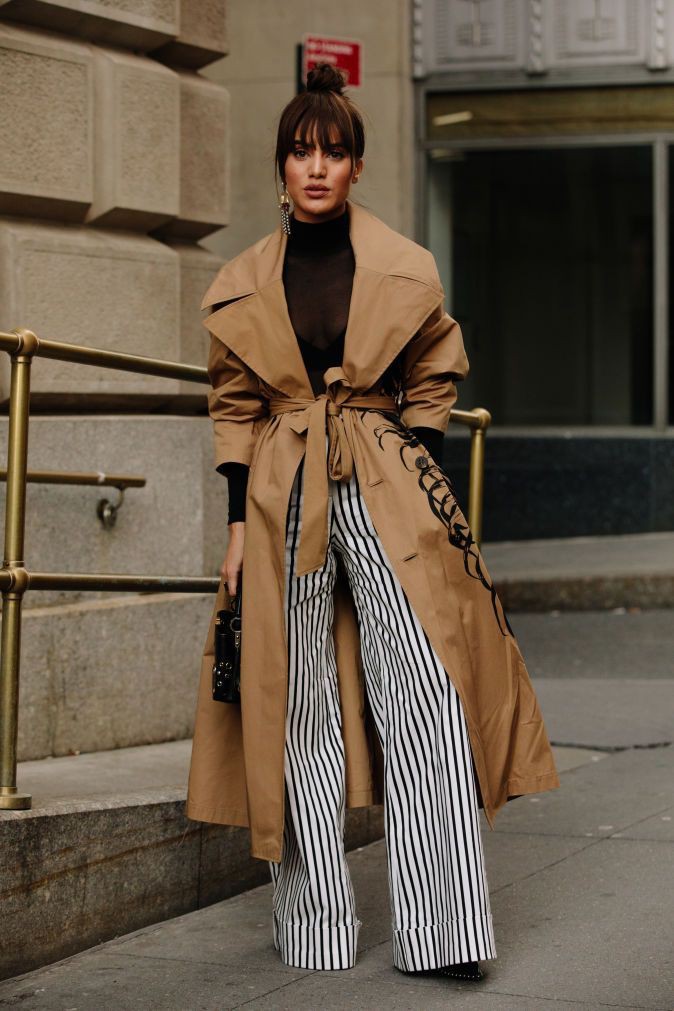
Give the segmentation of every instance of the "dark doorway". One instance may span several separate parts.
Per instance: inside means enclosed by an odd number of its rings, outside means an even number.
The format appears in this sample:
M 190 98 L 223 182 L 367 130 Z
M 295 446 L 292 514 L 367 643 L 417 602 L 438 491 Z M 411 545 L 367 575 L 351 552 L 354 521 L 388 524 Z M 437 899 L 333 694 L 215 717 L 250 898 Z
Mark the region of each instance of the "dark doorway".
M 469 150 L 454 155 L 435 149 L 431 154 L 429 188 L 429 233 L 448 294 L 447 309 L 462 325 L 471 372 L 460 393 L 462 407 L 482 405 L 490 409 L 495 425 L 651 425 L 653 420 L 653 267 L 652 156 L 649 145 Z

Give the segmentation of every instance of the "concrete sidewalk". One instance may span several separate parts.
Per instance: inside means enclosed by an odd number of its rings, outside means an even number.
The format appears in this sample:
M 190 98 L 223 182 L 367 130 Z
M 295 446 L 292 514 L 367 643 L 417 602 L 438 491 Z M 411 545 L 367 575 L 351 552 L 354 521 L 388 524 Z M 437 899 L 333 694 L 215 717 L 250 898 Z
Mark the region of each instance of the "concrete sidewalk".
M 139 929 L 22 976 L 0 983 L 0 1007 L 58 1011 L 223 1011 L 227 1009 L 430 1009 L 451 1006 L 473 1009 L 674 1008 L 671 880 L 674 804 L 674 622 L 671 610 L 635 608 L 632 591 L 647 588 L 638 601 L 653 605 L 656 580 L 665 599 L 674 583 L 674 534 L 610 538 L 577 538 L 558 544 L 529 542 L 484 546 L 491 577 L 547 599 L 595 603 L 597 610 L 529 611 L 510 614 L 538 695 L 561 777 L 561 789 L 512 801 L 498 814 L 494 833 L 481 815 L 498 958 L 482 963 L 488 976 L 477 984 L 402 975 L 391 964 L 391 930 L 384 840 L 348 853 L 362 926 L 356 967 L 348 971 L 314 972 L 283 966 L 271 940 L 271 886 L 267 884 L 210 906 Z M 157 841 L 173 838 L 182 802 L 190 741 L 23 764 L 21 784 L 35 795 L 35 818 L 46 801 L 62 816 L 74 808 L 113 807 L 120 798 L 136 797 L 140 819 L 134 835 L 124 817 L 114 816 L 140 882 L 158 872 Z M 38 882 L 58 905 L 58 863 L 74 841 L 63 836 L 57 849 L 43 848 L 33 855 L 41 867 L 54 865 L 54 878 Z M 143 893 L 130 887 L 129 872 L 121 870 L 110 894 L 119 905 L 119 924 Z M 85 874 L 66 914 L 90 922 L 94 905 L 91 880 Z M 197 853 L 207 855 L 206 837 L 195 835 Z M 166 879 L 170 900 L 181 877 Z M 137 837 L 149 840 L 144 852 L 134 848 Z M 628 606 L 609 607 L 622 594 Z M 208 875 L 196 873 L 199 889 Z
M 670 1009 L 674 1003 L 671 952 L 672 783 L 674 779 L 674 749 L 667 747 L 628 747 L 618 752 L 556 748 L 562 789 L 510 802 L 498 817 L 496 831 L 490 832 L 481 814 L 498 957 L 482 964 L 488 976 L 477 985 L 433 978 L 412 979 L 392 967 L 385 845 L 383 840 L 348 854 L 362 924 L 357 965 L 348 971 L 320 972 L 284 967 L 273 947 L 271 935 L 271 885 L 265 885 L 204 909 L 142 929 L 0 985 L 0 1006 L 55 1011 L 108 1011 L 228 1009 L 429 1009 L 449 1006 L 492 1010 L 603 1007 Z

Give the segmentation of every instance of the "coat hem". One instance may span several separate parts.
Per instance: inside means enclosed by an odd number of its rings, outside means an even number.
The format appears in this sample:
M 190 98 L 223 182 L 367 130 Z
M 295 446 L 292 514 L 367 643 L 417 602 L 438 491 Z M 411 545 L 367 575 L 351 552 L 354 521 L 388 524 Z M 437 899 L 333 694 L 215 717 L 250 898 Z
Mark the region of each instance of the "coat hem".
M 365 790 L 347 792 L 346 799 L 346 805 L 348 808 L 380 805 L 384 802 L 377 799 L 374 791 L 371 789 Z
M 560 787 L 560 782 L 559 777 L 556 771 L 550 771 L 550 772 L 523 778 L 514 777 L 507 780 L 507 795 L 522 795 L 540 792 Z
M 280 863 L 282 859 L 282 848 L 277 846 L 271 846 L 252 845 L 250 851 L 250 856 L 256 859 L 271 861 L 275 863 Z
M 496 816 L 509 800 L 512 800 L 524 795 L 547 791 L 561 786 L 558 774 L 555 769 L 549 772 L 524 778 L 511 777 L 507 780 L 505 791 L 500 795 L 501 799 L 494 805 L 485 803 L 483 810 L 490 829 L 495 831 L 495 824 Z
M 186 802 L 184 815 L 191 820 L 242 827 L 249 827 L 248 813 L 239 809 L 228 807 L 224 807 Z

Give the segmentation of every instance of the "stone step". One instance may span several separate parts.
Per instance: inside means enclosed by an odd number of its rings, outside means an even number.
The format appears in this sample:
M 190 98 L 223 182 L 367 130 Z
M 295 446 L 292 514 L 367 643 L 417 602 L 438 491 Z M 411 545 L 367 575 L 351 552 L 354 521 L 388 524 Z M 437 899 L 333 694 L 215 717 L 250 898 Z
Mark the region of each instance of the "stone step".
M 192 733 L 201 657 L 214 599 L 214 594 L 138 594 L 43 607 L 26 608 L 23 613 L 18 752 L 20 761 L 172 741 L 189 737 Z
M 20 763 L 17 776 L 20 788 L 33 796 L 30 811 L 0 811 L 0 921 L 4 925 L 0 942 L 0 978 L 6 978 L 49 963 L 125 933 L 200 908 L 270 880 L 268 863 L 250 857 L 248 829 L 197 822 L 186 818 L 184 812 L 191 742 L 187 740 Z M 346 828 L 347 850 L 383 836 L 382 807 L 348 810 Z
M 674 532 L 650 533 L 487 542 L 481 544 L 481 552 L 499 596 L 508 611 L 586 610 L 595 611 L 620 607 L 667 608 L 674 606 Z

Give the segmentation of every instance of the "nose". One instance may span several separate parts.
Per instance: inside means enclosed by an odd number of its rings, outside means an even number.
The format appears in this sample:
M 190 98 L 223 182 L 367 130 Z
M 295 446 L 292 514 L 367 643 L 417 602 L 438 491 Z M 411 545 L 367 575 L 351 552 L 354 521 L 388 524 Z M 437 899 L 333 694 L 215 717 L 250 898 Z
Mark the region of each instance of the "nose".
M 312 155 L 310 165 L 310 174 L 313 176 L 322 176 L 324 173 L 324 167 L 322 161 L 322 152 L 317 148 Z

